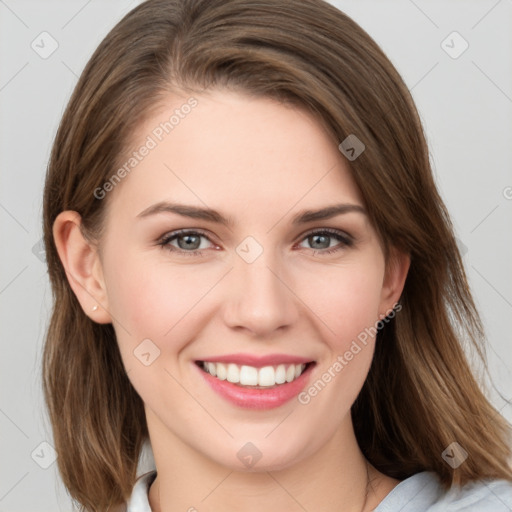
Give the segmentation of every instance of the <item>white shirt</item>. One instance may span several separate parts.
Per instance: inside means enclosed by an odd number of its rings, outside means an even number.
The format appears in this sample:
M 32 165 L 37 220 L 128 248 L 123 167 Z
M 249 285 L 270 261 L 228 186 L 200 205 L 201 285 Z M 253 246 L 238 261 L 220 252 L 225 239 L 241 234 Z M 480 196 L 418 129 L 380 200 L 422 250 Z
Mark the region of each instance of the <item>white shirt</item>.
M 469 483 L 459 489 L 452 487 L 448 492 L 444 492 L 435 473 L 424 471 L 416 474 L 402 481 L 383 499 L 373 512 L 512 512 L 512 483 L 505 480 L 483 480 Z M 135 484 L 129 501 L 126 505 L 126 512 L 151 512 L 148 496 L 149 488 L 156 476 L 156 471 L 151 471 L 139 477 Z

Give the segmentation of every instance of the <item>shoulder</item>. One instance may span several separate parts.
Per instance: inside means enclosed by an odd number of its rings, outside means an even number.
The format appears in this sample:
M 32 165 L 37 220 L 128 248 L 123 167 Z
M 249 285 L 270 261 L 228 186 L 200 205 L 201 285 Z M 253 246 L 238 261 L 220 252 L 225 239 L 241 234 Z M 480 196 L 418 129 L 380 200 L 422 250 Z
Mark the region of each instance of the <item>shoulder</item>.
M 373 512 L 448 512 L 512 512 L 512 483 L 504 480 L 483 480 L 471 482 L 462 487 L 452 487 L 449 491 L 444 491 L 435 473 L 431 472 L 421 472 L 402 481 L 389 493 Z M 149 487 L 156 477 L 156 471 L 151 471 L 140 476 L 135 483 L 132 493 L 124 512 L 151 512 L 148 496 Z
M 445 494 L 444 503 L 446 503 L 446 509 L 451 511 L 476 512 L 512 512 L 512 483 L 505 480 L 481 480 L 479 481 L 471 482 L 460 488 L 453 488 Z
M 149 489 L 156 476 L 156 471 L 153 470 L 138 477 L 135 483 L 130 497 L 123 512 L 151 512 L 148 495 Z
M 461 487 L 453 487 L 447 491 L 442 488 L 436 474 L 432 472 L 421 472 L 400 482 L 384 499 L 375 510 L 375 512 L 390 512 L 398 510 L 402 512 L 512 512 L 512 483 L 505 480 L 482 480 L 470 482 Z

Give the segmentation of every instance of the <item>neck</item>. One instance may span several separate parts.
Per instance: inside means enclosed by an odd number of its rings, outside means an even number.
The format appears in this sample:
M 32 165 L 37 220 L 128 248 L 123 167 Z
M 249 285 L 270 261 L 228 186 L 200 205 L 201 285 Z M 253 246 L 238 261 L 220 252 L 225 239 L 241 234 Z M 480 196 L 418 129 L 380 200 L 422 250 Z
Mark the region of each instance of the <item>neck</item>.
M 242 512 L 275 512 L 285 510 L 313 510 L 359 512 L 372 510 L 398 482 L 381 474 L 366 461 L 357 444 L 350 421 L 341 427 L 325 445 L 311 456 L 278 470 L 253 469 L 249 471 L 241 471 L 219 465 L 174 437 L 166 429 L 166 436 L 157 428 L 150 428 L 150 436 L 157 472 L 157 477 L 151 487 L 148 495 L 152 512 L 168 512 L 174 510 L 196 511 L 235 510 Z

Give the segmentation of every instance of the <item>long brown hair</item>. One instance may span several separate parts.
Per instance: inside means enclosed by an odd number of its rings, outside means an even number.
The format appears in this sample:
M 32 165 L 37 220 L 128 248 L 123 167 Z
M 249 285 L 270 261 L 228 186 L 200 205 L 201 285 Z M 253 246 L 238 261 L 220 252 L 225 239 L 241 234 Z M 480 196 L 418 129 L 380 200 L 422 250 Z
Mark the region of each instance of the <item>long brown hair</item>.
M 206 88 L 226 87 L 295 104 L 314 113 L 337 145 L 352 133 L 367 146 L 361 157 L 347 163 L 365 201 L 372 224 L 383 241 L 387 258 L 391 245 L 411 255 L 411 264 L 401 299 L 402 310 L 379 331 L 372 366 L 362 390 L 351 410 L 360 450 L 377 469 L 400 480 L 424 470 L 436 471 L 445 487 L 483 478 L 511 478 L 509 426 L 482 393 L 465 355 L 464 346 L 473 347 L 485 363 L 483 327 L 472 298 L 450 219 L 433 179 L 423 129 L 409 91 L 396 70 L 369 35 L 341 11 L 320 0 L 148 0 L 127 14 L 104 39 L 83 71 L 64 114 L 51 153 L 44 194 L 44 234 L 48 268 L 55 301 L 43 354 L 43 385 L 53 431 L 60 474 L 72 497 L 89 511 L 104 511 L 128 499 L 134 482 L 141 445 L 149 437 L 142 402 L 126 375 L 112 325 L 97 325 L 86 316 L 70 288 L 52 236 L 52 226 L 60 211 L 75 210 L 81 215 L 84 235 L 99 241 L 108 198 L 99 201 L 93 192 L 112 176 L 137 127 L 165 93 L 174 90 L 199 91 Z M 456 440 L 470 456 L 454 470 L 443 460 L 441 453 Z

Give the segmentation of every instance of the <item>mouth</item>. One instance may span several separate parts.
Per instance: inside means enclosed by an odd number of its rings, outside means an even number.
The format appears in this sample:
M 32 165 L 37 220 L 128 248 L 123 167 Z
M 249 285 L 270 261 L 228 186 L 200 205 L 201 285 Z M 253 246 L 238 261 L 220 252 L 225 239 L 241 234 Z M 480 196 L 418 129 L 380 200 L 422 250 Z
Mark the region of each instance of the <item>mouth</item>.
M 232 354 L 213 355 L 207 359 L 193 361 L 199 375 L 211 390 L 225 401 L 238 408 L 266 410 L 277 408 L 289 402 L 303 390 L 312 376 L 312 372 L 317 362 L 308 358 L 287 354 L 273 354 L 259 355 L 248 353 L 236 353 Z
M 270 365 L 260 367 L 230 363 L 211 361 L 195 361 L 196 365 L 204 372 L 219 381 L 226 381 L 241 388 L 266 390 L 280 387 L 295 381 L 316 363 L 313 360 L 306 363 L 293 363 Z

